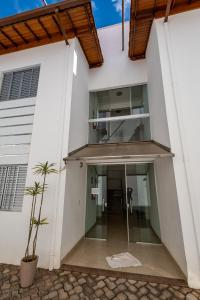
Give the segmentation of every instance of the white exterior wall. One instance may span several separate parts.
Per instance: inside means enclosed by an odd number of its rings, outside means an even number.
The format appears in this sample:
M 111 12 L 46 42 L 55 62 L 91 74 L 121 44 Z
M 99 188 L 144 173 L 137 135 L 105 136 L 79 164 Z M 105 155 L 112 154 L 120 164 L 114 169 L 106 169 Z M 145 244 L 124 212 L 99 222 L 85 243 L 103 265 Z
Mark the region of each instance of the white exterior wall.
M 200 42 L 197 38 L 200 33 L 200 10 L 191 11 L 170 17 L 168 23 L 164 24 L 162 19 L 155 21 L 155 24 L 159 50 L 166 109 L 171 149 L 175 156 L 173 160 L 180 214 L 187 267 L 187 272 L 188 282 L 191 287 L 200 288 L 200 204 L 199 200 L 200 190 L 199 180 L 200 152 L 200 145 L 198 141 L 198 134 L 200 129 L 199 114 L 200 107 L 199 98 L 200 94 L 199 89 L 199 76 L 200 62 L 199 58 L 200 48 Z
M 103 28 L 98 30 L 98 34 L 103 55 L 104 61 L 103 65 L 99 68 L 91 69 L 89 73 L 89 90 L 91 91 L 107 89 L 126 86 L 141 84 L 147 82 L 147 75 L 146 62 L 145 60 L 135 61 L 131 61 L 128 56 L 129 27 L 129 22 L 125 22 L 125 49 L 122 53 L 122 44 L 121 25 L 119 24 L 112 26 Z
M 87 182 L 87 177 L 86 175 L 87 169 L 85 165 L 82 169 L 79 164 L 81 163 L 71 162 L 66 164 L 66 179 L 64 183 L 64 177 L 62 183 L 66 185 L 65 194 L 63 194 L 64 202 L 64 209 L 62 213 L 63 215 L 61 219 L 63 218 L 61 242 L 61 259 L 71 250 L 84 235 L 85 229 L 85 206 Z M 63 153 L 63 157 L 66 157 L 68 153 L 81 147 L 88 143 L 88 136 L 89 102 L 88 79 L 88 64 L 80 46 L 78 41 L 74 40 L 73 47 L 71 44 L 71 54 L 72 70 L 70 71 L 72 74 L 71 80 L 70 99 L 71 104 L 69 108 L 69 117 L 70 123 L 69 140 L 66 144 L 68 147 L 68 152 Z M 77 58 L 77 64 L 76 61 L 76 56 Z
M 172 158 L 167 159 L 162 159 L 155 161 L 154 165 L 156 181 L 158 201 L 158 205 L 161 234 L 161 240 L 179 265 L 183 272 L 187 275 L 187 268 L 185 259 L 184 246 L 182 237 L 182 233 L 179 210 L 173 167 Z M 148 95 L 150 115 L 150 122 L 152 139 L 166 146 L 170 147 L 169 133 L 165 105 L 165 98 L 162 79 L 162 74 L 159 54 L 159 50 L 155 26 L 153 23 L 150 36 L 146 55 L 147 59 L 148 73 Z
M 61 259 L 63 259 L 68 252 L 78 243 L 85 233 L 85 206 L 87 182 L 87 170 L 86 166 L 80 167 L 80 162 L 71 162 L 67 164 L 66 188 L 65 201 L 64 207 L 63 216 L 62 244 L 61 245 Z
M 64 42 L 54 44 L 40 47 L 6 55 L 0 57 L 0 72 L 4 71 L 36 65 L 40 64 L 41 66 L 38 90 L 36 101 L 35 114 L 32 135 L 32 140 L 29 158 L 29 163 L 27 177 L 27 186 L 32 185 L 35 180 L 39 180 L 39 178 L 32 175 L 32 168 L 36 163 L 48 161 L 56 163 L 57 168 L 63 167 L 63 152 L 67 152 L 67 144 L 63 145 L 64 141 L 63 136 L 68 137 L 69 124 L 66 123 L 64 128 L 65 113 L 65 109 L 67 105 L 66 90 L 70 77 L 68 73 L 69 66 L 68 63 L 68 57 L 71 51 L 66 46 Z M 24 254 L 27 237 L 31 199 L 24 197 L 24 200 L 22 212 L 8 212 L 0 211 L 0 235 L 2 242 L 0 245 L 0 262 L 16 264 L 19 264 Z M 62 198 L 60 197 L 63 187 L 59 185 L 62 179 L 63 173 L 59 175 L 51 175 L 48 181 L 49 186 L 44 201 L 43 216 L 48 218 L 49 224 L 40 229 L 37 252 L 40 257 L 39 262 L 39 266 L 48 268 L 57 265 L 60 258 L 58 250 L 56 253 L 54 247 L 56 232 L 60 223 L 57 220 L 59 211 L 57 207 L 62 205 Z M 20 162 L 18 157 L 7 158 L 7 163 Z M 22 156 L 21 161 L 27 160 L 27 158 Z
M 168 127 L 166 114 L 164 93 L 159 55 L 159 51 L 157 38 L 154 25 L 153 24 L 151 31 L 146 56 L 147 65 L 148 83 L 147 87 L 148 93 L 148 101 L 149 105 L 150 121 L 151 135 L 152 139 L 170 148 L 170 145 Z
M 69 140 L 69 152 L 77 149 L 87 144 L 88 142 L 88 137 L 89 127 L 88 123 L 89 115 L 89 101 L 88 78 L 88 70 L 89 70 L 87 61 L 78 41 L 76 40 L 74 47 L 74 54 L 73 77 L 71 99 L 70 125 Z M 76 56 L 77 58 L 77 63 L 76 60 Z

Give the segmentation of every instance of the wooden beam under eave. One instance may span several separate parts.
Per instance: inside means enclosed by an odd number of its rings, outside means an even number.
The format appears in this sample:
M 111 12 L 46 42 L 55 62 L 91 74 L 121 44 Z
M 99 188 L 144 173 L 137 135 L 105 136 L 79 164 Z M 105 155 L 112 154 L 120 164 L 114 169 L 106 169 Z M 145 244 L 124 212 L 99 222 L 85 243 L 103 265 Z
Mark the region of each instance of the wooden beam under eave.
M 200 8 L 200 2 L 199 0 L 197 1 L 192 1 L 191 4 L 179 4 L 177 3 L 174 8 L 171 8 L 170 13 L 170 15 L 173 15 L 193 10 L 198 9 Z M 165 16 L 165 14 L 161 9 L 160 11 L 156 11 L 155 16 L 156 19 L 161 18 Z
M 55 16 L 57 20 L 58 25 L 62 33 L 64 39 L 67 46 L 69 46 L 69 44 L 66 32 L 63 25 L 60 17 L 59 10 L 57 7 L 55 11 Z
M 0 32 L 5 38 L 11 42 L 11 44 L 15 46 L 16 48 L 18 45 L 5 31 L 1 28 L 0 27 Z
M 167 3 L 165 14 L 164 22 L 167 22 L 168 20 L 169 15 L 170 13 L 172 2 L 174 0 L 168 0 Z
M 17 46 L 17 47 L 14 46 L 8 47 L 5 49 L 0 49 L 0 55 L 2 55 L 6 54 L 23 50 L 30 49 L 36 47 L 45 45 L 50 44 L 56 43 L 62 41 L 63 41 L 63 39 L 62 35 L 58 34 L 55 35 L 51 37 L 53 38 L 50 39 L 47 37 L 44 38 L 39 40 L 30 41 L 29 43 L 25 44 L 26 43 Z M 71 38 L 74 36 L 72 35 L 69 37 Z
M 129 58 L 133 61 L 135 61 L 141 59 L 145 59 L 145 54 L 140 54 L 138 55 L 134 55 L 131 57 Z
M 49 5 L 44 7 L 45 6 L 29 11 L 25 12 L 9 17 L 4 18 L 0 20 L 0 27 L 2 27 L 19 23 L 23 22 L 40 17 L 53 14 L 55 11 L 55 9 L 59 8 L 60 12 L 66 9 L 70 9 L 79 7 L 85 4 L 90 3 L 90 0 L 66 0 L 61 2 L 52 4 Z

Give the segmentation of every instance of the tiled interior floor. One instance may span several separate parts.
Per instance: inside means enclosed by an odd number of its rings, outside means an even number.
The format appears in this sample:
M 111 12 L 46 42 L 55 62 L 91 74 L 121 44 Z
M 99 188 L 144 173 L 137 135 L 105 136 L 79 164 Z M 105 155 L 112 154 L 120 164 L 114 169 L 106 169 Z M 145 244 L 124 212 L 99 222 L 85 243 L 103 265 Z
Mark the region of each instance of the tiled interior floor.
M 64 258 L 63 262 L 64 264 L 111 270 L 113 270 L 108 265 L 105 258 L 121 252 L 129 252 L 140 260 L 143 266 L 139 267 L 119 268 L 115 269 L 117 271 L 135 273 L 156 276 L 167 277 L 171 278 L 184 279 L 184 276 L 178 266 L 162 244 L 152 245 L 153 244 L 130 243 L 127 242 L 127 235 L 126 224 L 122 222 L 119 222 L 119 219 L 115 219 L 114 226 L 110 224 L 107 229 L 106 236 L 104 227 L 104 237 L 107 236 L 107 240 L 88 239 L 88 238 L 83 239 L 74 250 Z M 97 230 L 98 232 L 102 230 L 98 227 L 93 229 L 93 233 Z

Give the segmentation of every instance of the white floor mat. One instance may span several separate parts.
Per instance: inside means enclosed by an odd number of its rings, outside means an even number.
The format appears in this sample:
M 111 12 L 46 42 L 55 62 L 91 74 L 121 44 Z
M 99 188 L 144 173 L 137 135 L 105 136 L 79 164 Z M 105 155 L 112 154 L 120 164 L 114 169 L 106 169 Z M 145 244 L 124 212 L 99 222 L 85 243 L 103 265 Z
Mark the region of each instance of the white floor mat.
M 107 262 L 110 267 L 113 268 L 131 267 L 135 267 L 142 266 L 141 262 L 135 257 L 129 253 L 127 252 L 123 253 L 122 253 L 110 256 L 111 257 L 106 257 Z

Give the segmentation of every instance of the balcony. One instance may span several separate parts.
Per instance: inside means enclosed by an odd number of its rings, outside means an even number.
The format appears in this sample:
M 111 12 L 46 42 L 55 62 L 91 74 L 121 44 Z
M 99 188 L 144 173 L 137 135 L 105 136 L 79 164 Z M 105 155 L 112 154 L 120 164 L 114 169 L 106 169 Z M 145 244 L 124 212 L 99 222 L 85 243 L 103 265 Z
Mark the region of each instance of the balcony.
M 104 91 L 90 93 L 90 108 L 89 131 L 89 144 L 117 143 L 149 140 L 151 139 L 150 128 L 149 113 L 147 91 L 146 85 L 142 85 L 138 86 Z

